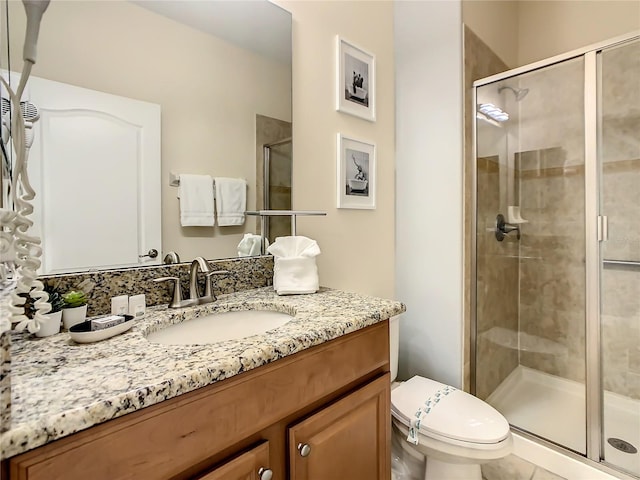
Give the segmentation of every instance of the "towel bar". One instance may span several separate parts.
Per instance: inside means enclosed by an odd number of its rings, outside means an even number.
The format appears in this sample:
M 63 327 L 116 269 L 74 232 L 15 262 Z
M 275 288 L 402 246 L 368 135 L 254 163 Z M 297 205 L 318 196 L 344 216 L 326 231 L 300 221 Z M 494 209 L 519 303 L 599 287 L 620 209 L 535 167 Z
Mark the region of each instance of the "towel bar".
M 640 261 L 617 260 L 610 259 L 605 259 L 602 261 L 604 265 L 620 265 L 627 266 L 640 267 Z
M 174 172 L 170 172 L 169 175 L 169 185 L 173 187 L 179 187 L 180 183 L 180 174 Z M 245 178 L 242 179 L 247 183 L 248 188 L 248 184 Z M 216 177 L 211 177 L 214 178 Z
M 264 217 L 271 216 L 291 216 L 291 235 L 294 236 L 296 235 L 296 220 L 297 216 L 326 216 L 326 212 L 318 211 L 290 210 L 261 210 L 257 211 L 246 211 L 245 214 L 252 216 L 261 216 L 261 223 L 264 223 Z

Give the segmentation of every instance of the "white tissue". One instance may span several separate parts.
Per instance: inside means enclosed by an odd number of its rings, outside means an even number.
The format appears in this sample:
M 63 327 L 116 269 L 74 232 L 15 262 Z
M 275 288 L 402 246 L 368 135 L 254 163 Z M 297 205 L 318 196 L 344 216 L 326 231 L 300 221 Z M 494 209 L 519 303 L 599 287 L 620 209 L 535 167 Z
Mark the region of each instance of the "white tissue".
M 249 233 L 245 233 L 242 239 L 239 243 L 237 249 L 239 257 L 261 255 L 261 241 L 262 237 L 259 235 Z M 268 245 L 268 241 L 265 239 L 266 244 Z
M 285 237 L 278 237 L 274 243 L 266 250 L 274 256 L 274 276 L 273 281 L 274 289 L 279 295 L 316 293 L 319 288 L 319 278 L 315 257 L 321 253 L 317 241 L 301 236 L 289 236 Z
M 308 257 L 315 257 L 321 253 L 318 245 L 316 241 L 304 236 L 287 236 L 276 238 L 275 242 L 266 250 L 277 258 Z

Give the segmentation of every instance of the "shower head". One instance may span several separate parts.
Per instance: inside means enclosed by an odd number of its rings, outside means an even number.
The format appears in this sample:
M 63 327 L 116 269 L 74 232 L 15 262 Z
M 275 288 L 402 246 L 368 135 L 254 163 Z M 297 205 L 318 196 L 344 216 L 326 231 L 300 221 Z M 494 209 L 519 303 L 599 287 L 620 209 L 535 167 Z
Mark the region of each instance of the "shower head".
M 524 99 L 529 92 L 529 89 L 525 88 L 521 89 L 519 88 L 515 88 L 508 86 L 502 86 L 498 88 L 498 93 L 501 93 L 504 89 L 510 90 L 514 93 L 516 100 L 516 101 L 520 101 Z

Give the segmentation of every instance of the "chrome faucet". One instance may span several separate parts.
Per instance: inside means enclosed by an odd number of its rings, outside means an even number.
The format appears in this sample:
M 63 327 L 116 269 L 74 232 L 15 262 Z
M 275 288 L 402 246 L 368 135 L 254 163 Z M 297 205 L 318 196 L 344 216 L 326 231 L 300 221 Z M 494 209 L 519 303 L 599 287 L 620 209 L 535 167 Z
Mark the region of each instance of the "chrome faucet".
M 180 308 L 213 302 L 218 299 L 212 291 L 211 284 L 211 279 L 214 275 L 229 274 L 233 274 L 225 270 L 212 270 L 208 262 L 202 257 L 197 257 L 191 262 L 189 277 L 190 275 L 189 299 L 182 299 L 179 277 L 164 277 L 153 280 L 155 282 L 170 281 L 174 281 L 174 288 L 171 303 L 170 301 L 169 308 Z M 198 286 L 198 272 L 204 273 L 206 278 L 204 294 L 201 296 Z
M 190 286 L 189 290 L 190 296 L 190 300 L 195 301 L 200 304 L 210 303 L 216 301 L 217 297 L 213 294 L 211 286 L 211 278 L 215 275 L 229 274 L 230 272 L 223 270 L 212 270 L 208 262 L 202 257 L 196 257 L 193 261 L 190 268 Z M 205 287 L 204 294 L 201 296 L 198 286 L 198 273 L 201 272 L 205 274 Z
M 213 276 L 218 275 L 232 275 L 231 271 L 223 270 L 214 270 L 216 271 L 211 271 L 205 274 L 206 279 L 205 290 L 204 295 L 201 300 L 201 303 L 206 303 L 213 302 L 217 300 L 217 296 L 213 293 L 211 285 L 211 280 Z
M 212 271 L 207 261 L 202 257 L 197 257 L 191 262 L 190 273 L 189 295 L 191 300 L 199 300 L 201 297 L 198 287 L 198 272 L 208 273 Z
M 165 264 L 173 264 L 180 263 L 180 259 L 179 255 L 175 252 L 173 251 L 169 251 L 165 256 L 163 260 L 164 265 Z

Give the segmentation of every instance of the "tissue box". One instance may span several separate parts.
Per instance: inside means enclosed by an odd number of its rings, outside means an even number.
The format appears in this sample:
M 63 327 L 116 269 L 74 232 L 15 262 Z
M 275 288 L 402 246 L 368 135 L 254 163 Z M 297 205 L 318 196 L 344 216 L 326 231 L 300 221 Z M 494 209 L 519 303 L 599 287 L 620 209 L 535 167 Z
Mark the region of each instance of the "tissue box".
M 317 292 L 319 288 L 319 282 L 318 271 L 315 257 L 292 257 L 288 258 L 275 258 L 274 263 L 274 274 L 273 281 L 274 289 L 279 295 L 300 294 L 308 294 Z

